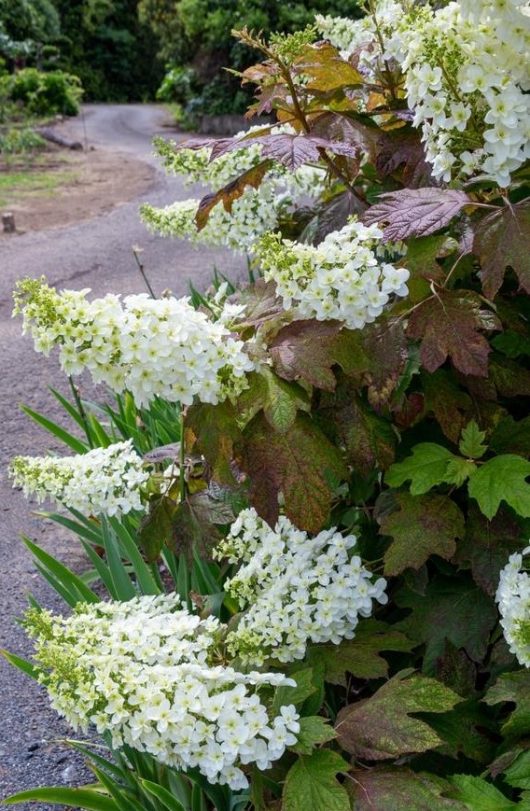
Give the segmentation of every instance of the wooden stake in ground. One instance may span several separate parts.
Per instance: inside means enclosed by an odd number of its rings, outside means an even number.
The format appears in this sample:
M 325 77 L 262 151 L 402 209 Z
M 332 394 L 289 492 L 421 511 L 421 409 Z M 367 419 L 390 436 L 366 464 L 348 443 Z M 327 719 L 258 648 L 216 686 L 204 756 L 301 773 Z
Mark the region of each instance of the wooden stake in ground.
M 15 233 L 16 229 L 14 213 L 10 212 L 5 212 L 2 216 L 3 231 L 6 233 Z

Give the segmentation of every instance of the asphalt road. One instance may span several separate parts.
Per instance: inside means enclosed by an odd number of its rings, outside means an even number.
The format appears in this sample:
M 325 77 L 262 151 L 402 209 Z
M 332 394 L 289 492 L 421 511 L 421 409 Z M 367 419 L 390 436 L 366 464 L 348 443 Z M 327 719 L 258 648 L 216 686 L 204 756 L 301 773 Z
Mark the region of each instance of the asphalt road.
M 33 351 L 30 340 L 21 336 L 19 319 L 11 319 L 11 293 L 17 278 L 46 275 L 50 283 L 60 287 L 91 288 L 95 294 L 144 292 L 144 288 L 130 249 L 134 244 L 143 247 L 143 259 L 155 291 L 169 288 L 177 295 L 186 295 L 190 279 L 199 290 L 209 284 L 214 264 L 233 280 L 242 274 L 243 261 L 228 252 L 192 248 L 186 243 L 150 235 L 138 218 L 138 206 L 145 199 L 159 206 L 191 195 L 178 178 L 168 178 L 158 169 L 152 186 L 142 198 L 120 205 L 110 213 L 71 226 L 26 234 L 0 242 L 0 517 L 0 647 L 27 656 L 32 648 L 14 621 L 25 611 L 29 591 L 43 604 L 62 611 L 62 605 L 37 572 L 19 538 L 23 532 L 70 565 L 80 566 L 80 554 L 74 538 L 32 515 L 31 508 L 19 492 L 13 490 L 5 475 L 7 462 L 14 454 L 38 454 L 54 447 L 48 435 L 32 424 L 18 409 L 21 402 L 61 420 L 47 387 L 51 385 L 66 393 L 66 381 L 53 358 L 47 360 Z M 74 785 L 89 779 L 80 760 L 57 740 L 70 733 L 49 708 L 45 692 L 2 660 L 0 664 L 0 798 L 35 785 Z M 150 139 L 156 134 L 166 134 L 163 109 L 154 105 L 87 105 L 79 118 L 68 124 L 69 133 L 96 148 L 112 149 L 155 165 Z M 58 806 L 26 803 L 16 807 L 24 811 L 50 811 Z

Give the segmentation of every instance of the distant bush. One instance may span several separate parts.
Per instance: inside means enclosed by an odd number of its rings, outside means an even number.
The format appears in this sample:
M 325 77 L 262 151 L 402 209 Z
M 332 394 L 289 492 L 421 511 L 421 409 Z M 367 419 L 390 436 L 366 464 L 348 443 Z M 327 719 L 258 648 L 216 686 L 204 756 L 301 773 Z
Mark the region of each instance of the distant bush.
M 25 128 L 21 129 L 13 128 L 4 133 L 0 133 L 0 154 L 19 155 L 35 151 L 44 147 L 46 143 L 42 137 L 31 128 Z
M 83 92 L 78 77 L 60 70 L 48 72 L 43 72 L 33 68 L 26 68 L 11 75 L 5 76 L 0 79 L 0 97 L 6 97 L 8 101 L 21 103 L 30 115 L 42 116 L 60 114 L 75 116 L 79 111 L 79 102 Z

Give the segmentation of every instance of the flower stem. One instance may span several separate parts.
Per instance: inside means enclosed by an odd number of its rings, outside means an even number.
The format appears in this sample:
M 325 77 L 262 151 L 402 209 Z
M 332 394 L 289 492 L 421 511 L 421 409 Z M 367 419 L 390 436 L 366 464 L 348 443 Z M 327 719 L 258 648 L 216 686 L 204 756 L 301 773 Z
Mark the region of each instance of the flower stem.
M 181 405 L 180 430 L 180 460 L 179 469 L 180 491 L 180 504 L 184 503 L 186 496 L 185 464 L 186 455 L 185 454 L 185 412 Z
M 87 416 L 82 401 L 80 397 L 78 388 L 75 384 L 71 375 L 68 375 L 69 382 L 84 428 L 88 443 L 91 449 L 94 448 Z

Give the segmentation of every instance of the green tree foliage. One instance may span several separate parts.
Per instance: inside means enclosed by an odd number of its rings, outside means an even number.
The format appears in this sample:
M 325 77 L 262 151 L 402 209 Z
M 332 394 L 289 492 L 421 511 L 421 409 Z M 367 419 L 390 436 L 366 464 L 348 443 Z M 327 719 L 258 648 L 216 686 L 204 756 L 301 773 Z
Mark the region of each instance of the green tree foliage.
M 152 98 L 162 76 L 161 66 L 157 59 L 157 42 L 149 28 L 137 18 L 137 0 L 54 0 L 61 22 L 61 37 L 59 42 L 61 53 L 60 66 L 73 71 L 80 77 L 88 100 L 126 101 Z
M 140 19 L 148 25 L 160 44 L 159 56 L 170 68 L 188 66 L 194 70 L 195 85 L 187 99 L 190 113 L 220 114 L 230 112 L 244 113 L 249 103 L 250 93 L 241 88 L 237 79 L 223 68 L 227 65 L 238 72 L 252 64 L 252 52 L 242 44 L 234 41 L 231 32 L 244 27 L 267 34 L 275 31 L 293 32 L 313 22 L 315 14 L 336 14 L 351 17 L 360 16 L 359 3 L 355 0 L 307 0 L 303 2 L 285 2 L 261 0 L 140 0 L 138 7 Z M 176 101 L 183 100 L 174 96 Z

